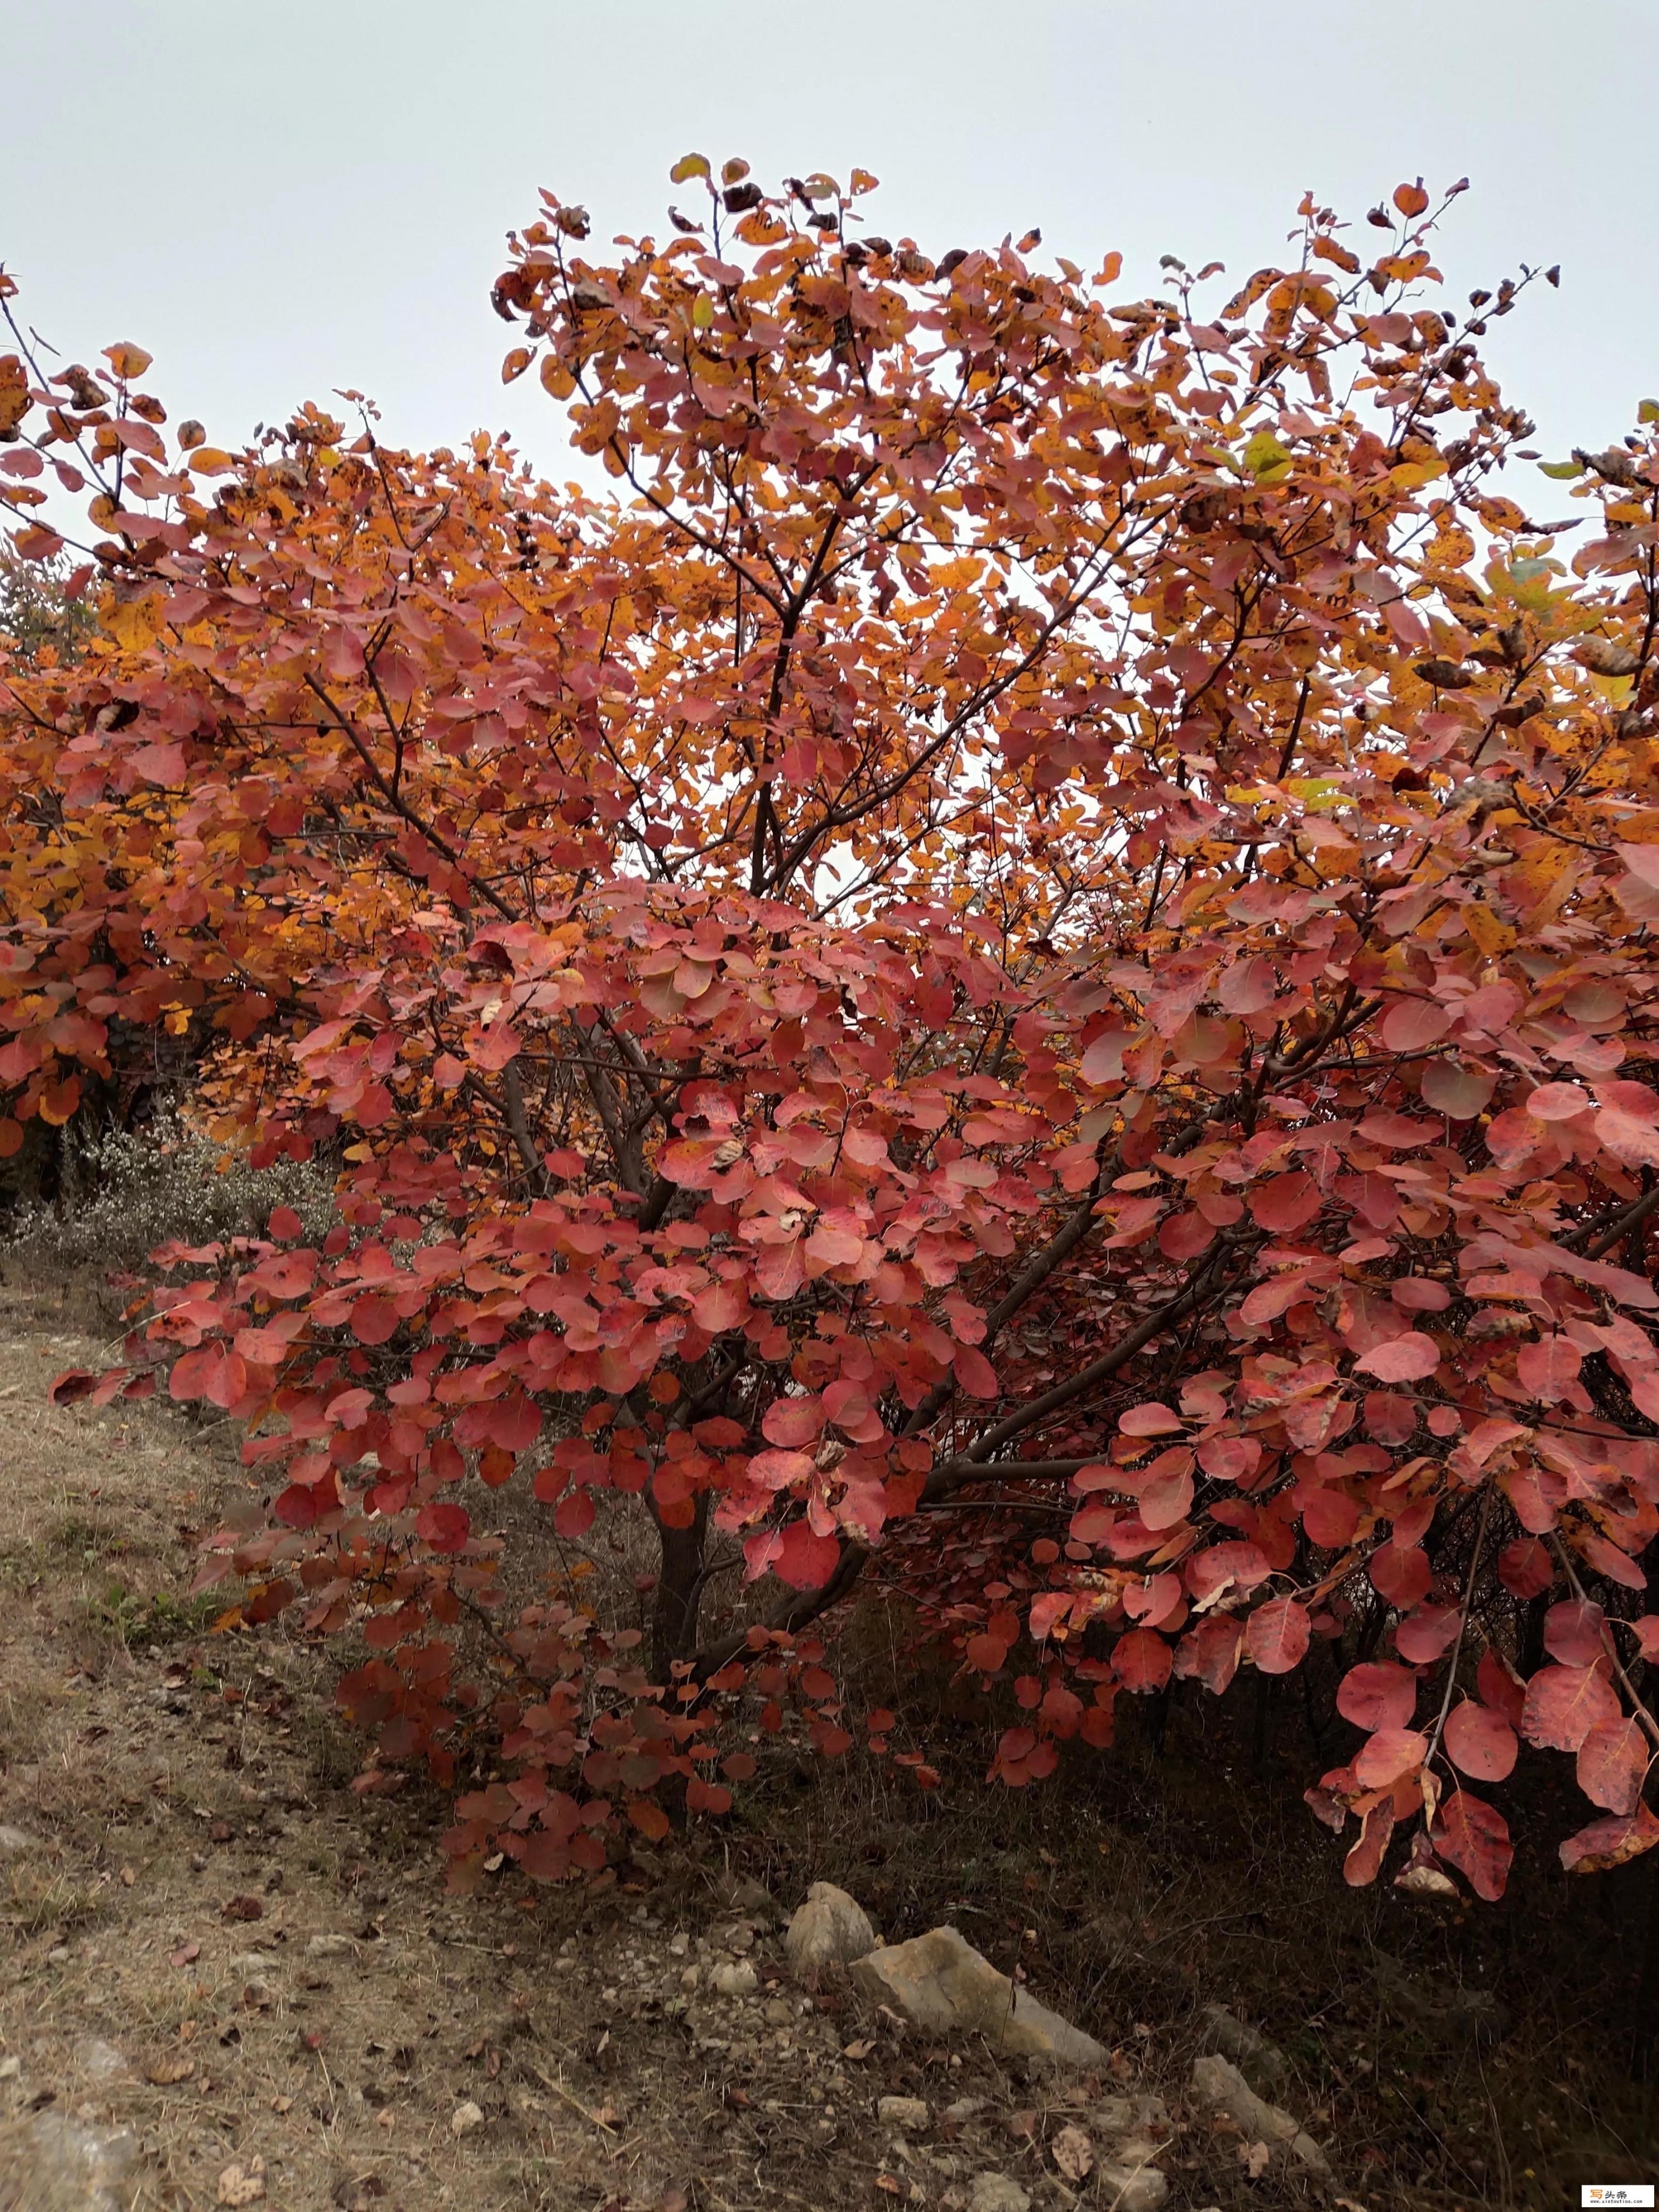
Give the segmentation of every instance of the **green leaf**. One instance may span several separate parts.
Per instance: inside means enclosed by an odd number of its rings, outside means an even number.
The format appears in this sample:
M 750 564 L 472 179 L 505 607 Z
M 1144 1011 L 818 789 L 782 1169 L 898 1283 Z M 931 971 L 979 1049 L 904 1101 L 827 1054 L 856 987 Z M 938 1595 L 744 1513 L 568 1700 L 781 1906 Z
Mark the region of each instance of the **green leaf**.
M 1558 480 L 1569 480 L 1576 478 L 1583 473 L 1583 465 L 1576 460 L 1570 459 L 1559 462 L 1541 462 L 1537 465 L 1540 472 L 1551 478 Z
M 675 163 L 670 173 L 671 181 L 677 184 L 684 183 L 695 177 L 709 178 L 711 174 L 710 163 L 706 157 L 699 154 L 689 154 Z
M 699 294 L 693 302 L 692 312 L 692 322 L 698 330 L 706 330 L 712 326 L 714 317 L 714 310 L 711 301 L 706 295 Z

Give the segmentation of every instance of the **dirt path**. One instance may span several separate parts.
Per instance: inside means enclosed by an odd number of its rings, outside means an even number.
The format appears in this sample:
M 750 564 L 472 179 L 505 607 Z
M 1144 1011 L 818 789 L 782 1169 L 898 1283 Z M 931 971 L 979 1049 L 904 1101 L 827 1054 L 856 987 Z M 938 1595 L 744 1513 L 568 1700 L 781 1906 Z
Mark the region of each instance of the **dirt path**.
M 441 1808 L 354 1797 L 351 1750 L 317 1712 L 325 1676 L 315 1653 L 275 1639 L 210 1632 L 213 1607 L 188 1599 L 186 1538 L 238 1477 L 228 1449 L 164 1407 L 96 1413 L 46 1401 L 54 1373 L 96 1361 L 99 1348 L 38 1296 L 0 1291 L 0 1400 L 6 1443 L 0 1498 L 0 2209 L 198 2207 L 240 2201 L 295 2208 L 705 2208 L 967 2202 L 977 2172 L 1034 2165 L 1037 2098 L 972 2052 L 923 2051 L 841 1991 L 805 1997 L 783 1977 L 775 1917 L 712 1858 L 592 1893 L 446 1899 L 433 1844 Z M 932 2128 L 924 2149 L 878 2124 L 878 2098 L 903 2092 L 984 2109 Z M 751 1996 L 715 1994 L 714 1971 L 745 1960 L 756 1967 Z

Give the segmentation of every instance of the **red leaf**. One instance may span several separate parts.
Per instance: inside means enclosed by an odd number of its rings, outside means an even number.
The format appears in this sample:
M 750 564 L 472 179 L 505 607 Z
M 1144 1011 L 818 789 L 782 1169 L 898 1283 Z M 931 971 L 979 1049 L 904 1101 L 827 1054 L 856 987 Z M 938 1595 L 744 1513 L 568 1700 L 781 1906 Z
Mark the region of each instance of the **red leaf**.
M 363 1344 L 375 1346 L 387 1342 L 396 1332 L 400 1321 L 395 1305 L 387 1298 L 371 1295 L 356 1299 L 350 1310 L 350 1324 L 353 1334 Z
M 1122 1434 L 1132 1437 L 1148 1437 L 1182 1431 L 1185 1425 L 1180 1415 L 1165 1404 L 1154 1401 L 1132 1407 L 1120 1416 L 1117 1425 Z
M 1124 1689 L 1137 1694 L 1147 1694 L 1164 1688 L 1172 1672 L 1173 1656 L 1170 1644 L 1155 1631 L 1137 1627 L 1120 1638 L 1113 1651 L 1113 1666 Z
M 1336 1702 L 1339 1713 L 1356 1725 L 1371 1731 L 1407 1729 L 1415 1711 L 1418 1692 L 1417 1678 L 1406 1668 L 1386 1662 L 1365 1662 L 1351 1668 L 1338 1688 Z
M 1401 1546 L 1391 1542 L 1378 1547 L 1371 1555 L 1368 1570 L 1374 1587 L 1393 1607 L 1403 1611 L 1419 1603 L 1429 1590 L 1431 1577 L 1429 1561 L 1420 1546 Z
M 1594 1822 L 1564 1841 L 1559 1847 L 1560 1861 L 1566 1870 L 1588 1873 L 1611 1870 L 1659 1844 L 1659 1820 L 1644 1802 L 1638 1805 L 1633 1816 L 1616 1816 Z
M 1533 1119 L 1553 1122 L 1573 1119 L 1590 1109 L 1593 1102 L 1581 1085 L 1571 1083 L 1554 1082 L 1538 1086 L 1530 1093 L 1524 1103 L 1524 1110 Z
M 1353 1761 L 1354 1776 L 1365 1790 L 1383 1789 L 1420 1767 L 1428 1750 L 1428 1737 L 1414 1729 L 1395 1726 L 1381 1729 L 1363 1746 Z
M 1591 1728 L 1578 1749 L 1576 1770 L 1578 1786 L 1592 1802 L 1615 1814 L 1630 1814 L 1637 1808 L 1651 1753 L 1644 1730 L 1632 1716 L 1601 1722 Z
M 1477 1669 L 1477 1687 L 1483 1704 L 1502 1717 L 1513 1730 L 1519 1730 L 1523 1707 L 1525 1686 L 1496 1650 L 1489 1648 L 1481 1656 Z
M 1369 1808 L 1364 1817 L 1360 1838 L 1346 1856 L 1343 1871 L 1345 1881 L 1352 1887 L 1365 1887 L 1375 1881 L 1382 1865 L 1397 1818 L 1391 1796 Z
M 1440 1350 L 1431 1338 L 1417 1331 L 1409 1331 L 1373 1347 L 1355 1362 L 1356 1370 L 1368 1372 L 1386 1383 L 1419 1380 L 1433 1373 L 1440 1363 Z
M 1616 1723 L 1621 1717 L 1618 1698 L 1600 1668 L 1577 1668 L 1557 1665 L 1543 1668 L 1528 1682 L 1520 1729 L 1526 1741 L 1537 1747 L 1577 1752 L 1595 1727 Z
M 1495 1079 L 1477 1069 L 1467 1069 L 1453 1060 L 1436 1057 L 1423 1068 L 1420 1090 L 1425 1104 L 1451 1121 L 1469 1121 L 1478 1115 L 1490 1102 L 1497 1087 Z
M 1443 1739 L 1445 1748 L 1455 1766 L 1472 1779 L 1492 1782 L 1504 1780 L 1514 1767 L 1519 1747 L 1513 1729 L 1499 1715 L 1470 1701 L 1458 1704 L 1448 1717 Z
M 1566 1396 L 1577 1377 L 1582 1364 L 1582 1353 L 1566 1337 L 1556 1334 L 1522 1346 L 1517 1356 L 1516 1369 L 1518 1381 L 1532 1399 L 1551 1404 Z
M 1255 1437 L 1223 1435 L 1206 1439 L 1197 1447 L 1197 1459 L 1205 1474 L 1213 1480 L 1237 1482 L 1251 1474 L 1261 1462 L 1263 1449 Z
M 1460 1614 L 1458 1607 L 1420 1604 L 1399 1622 L 1395 1632 L 1395 1646 L 1401 1658 L 1415 1667 L 1431 1664 L 1447 1650 L 1456 1639 Z
M 1214 1241 L 1217 1231 L 1194 1207 L 1166 1217 L 1160 1226 L 1158 1237 L 1158 1247 L 1167 1258 L 1183 1263 L 1195 1258 L 1206 1250 Z
M 1243 1632 L 1239 1622 L 1224 1615 L 1212 1615 L 1183 1637 L 1176 1650 L 1174 1671 L 1183 1678 L 1197 1677 L 1217 1696 L 1224 1692 L 1236 1674 L 1243 1644 Z
M 1274 1234 L 1288 1233 L 1303 1227 L 1318 1214 L 1323 1200 L 1313 1179 L 1302 1170 L 1276 1176 L 1252 1190 L 1249 1200 L 1251 1213 L 1258 1226 Z
M 813 1532 L 806 1521 L 799 1520 L 790 1522 L 781 1532 L 781 1545 L 773 1563 L 773 1571 L 789 1586 L 799 1589 L 819 1589 L 830 1580 L 841 1559 L 841 1545 L 834 1535 L 819 1536 Z
M 1246 1627 L 1246 1645 L 1253 1662 L 1263 1674 L 1282 1674 L 1295 1669 L 1307 1652 L 1310 1635 L 1310 1617 L 1305 1607 L 1295 1599 L 1288 1597 L 1270 1602 L 1250 1613 Z
M 635 1797 L 628 1801 L 626 1809 L 629 1822 L 651 1842 L 660 1841 L 670 1833 L 671 1826 L 669 1816 L 663 1808 L 651 1800 Z
M 465 1508 L 451 1504 L 433 1501 L 422 1507 L 416 1518 L 416 1534 L 435 1551 L 447 1553 L 459 1552 L 468 1540 L 471 1526 L 470 1515 Z
M 1148 1529 L 1160 1532 L 1178 1524 L 1186 1516 L 1194 1498 L 1193 1455 L 1189 1451 L 1179 1450 L 1163 1455 L 1153 1465 L 1157 1471 L 1139 1492 L 1139 1508 L 1140 1520 Z
M 953 1355 L 952 1366 L 957 1382 L 969 1395 L 982 1400 L 994 1399 L 999 1394 L 1000 1387 L 994 1370 L 988 1360 L 977 1349 L 958 1344 Z
M 1525 1599 L 1540 1595 L 1550 1588 L 1555 1575 L 1554 1563 L 1546 1546 L 1535 1537 L 1517 1539 L 1504 1547 L 1498 1558 L 1499 1578 L 1514 1596 Z
M 795 1449 L 816 1443 L 824 1425 L 825 1415 L 822 1400 L 817 1395 L 780 1397 L 769 1407 L 762 1423 L 763 1433 L 774 1445 Z
M 70 1370 L 60 1375 L 52 1384 L 48 1395 L 50 1402 L 57 1406 L 66 1406 L 88 1396 L 96 1387 L 97 1377 L 92 1371 L 84 1370 Z
M 1543 1643 L 1550 1656 L 1565 1666 L 1574 1668 L 1593 1667 L 1607 1649 L 1605 1609 L 1590 1601 L 1572 1599 L 1556 1603 L 1546 1614 L 1543 1627 Z
M 1384 1016 L 1380 1032 L 1382 1043 L 1391 1054 L 1413 1054 L 1426 1049 L 1445 1036 L 1450 1025 L 1449 1017 L 1444 1009 L 1431 1000 L 1403 999 L 1395 1000 Z
M 1495 1903 L 1504 1893 L 1514 1854 L 1506 1822 L 1495 1808 L 1460 1789 L 1443 1802 L 1431 1830 L 1431 1840 L 1442 1858 L 1465 1875 L 1478 1897 Z
M 559 1498 L 555 1507 L 554 1524 L 556 1534 L 568 1540 L 574 1540 L 586 1534 L 592 1525 L 597 1513 L 593 1498 L 586 1489 L 580 1488 L 570 1492 Z

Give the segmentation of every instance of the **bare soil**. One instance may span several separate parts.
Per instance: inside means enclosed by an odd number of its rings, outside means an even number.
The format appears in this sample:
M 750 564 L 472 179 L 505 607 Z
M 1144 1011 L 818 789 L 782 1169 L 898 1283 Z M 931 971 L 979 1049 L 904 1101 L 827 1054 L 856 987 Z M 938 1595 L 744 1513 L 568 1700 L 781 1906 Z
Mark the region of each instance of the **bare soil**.
M 53 1409 L 46 1393 L 55 1373 L 99 1360 L 97 1304 L 75 1290 L 0 1285 L 0 1820 L 29 1839 L 0 1853 L 0 2212 L 56 2212 L 40 2148 L 42 2113 L 137 2137 L 121 2203 L 175 2212 L 245 2200 L 274 2207 L 739 2212 L 759 2207 L 966 2206 L 976 2174 L 1008 2174 L 1043 2212 L 1110 2201 L 1055 2166 L 1055 2140 L 1116 2091 L 1160 2093 L 1169 2104 L 1168 2209 L 1556 2207 L 1589 2182 L 1655 2177 L 1654 2093 L 1627 2078 L 1650 1870 L 1587 1884 L 1552 1875 L 1541 1846 L 1504 1907 L 1445 1912 L 1341 1886 L 1339 1854 L 1298 1803 L 1313 1753 L 1295 1716 L 1180 1709 L 1045 1791 L 1018 1796 L 979 1787 L 983 1751 L 938 1685 L 937 1726 L 964 1747 L 933 1798 L 871 1761 L 819 1774 L 781 1752 L 763 1766 L 726 1834 L 635 1856 L 605 1887 L 531 1891 L 507 1869 L 482 1899 L 447 1898 L 436 1846 L 445 1806 L 416 1788 L 389 1800 L 353 1795 L 359 1749 L 331 1717 L 337 1654 L 278 1632 L 213 1632 L 218 1605 L 190 1598 L 191 1540 L 241 1478 L 228 1438 L 164 1407 Z M 947 1918 L 1113 2051 L 1097 2081 L 1025 2077 L 981 2045 L 944 2049 L 864 2006 L 843 1984 L 803 1992 L 784 1972 L 779 1918 L 818 1877 L 851 1887 L 892 1941 Z M 1228 2003 L 1283 2045 L 1291 2074 L 1279 2098 L 1331 2152 L 1332 2183 L 1289 2172 L 1182 2104 L 1206 2000 Z M 934 2118 L 907 2141 L 876 2117 L 884 2094 L 923 2098 Z M 858 1633 L 870 1669 L 902 1662 L 878 1599 Z M 713 1968 L 744 1958 L 757 1967 L 752 1996 L 718 1996 Z

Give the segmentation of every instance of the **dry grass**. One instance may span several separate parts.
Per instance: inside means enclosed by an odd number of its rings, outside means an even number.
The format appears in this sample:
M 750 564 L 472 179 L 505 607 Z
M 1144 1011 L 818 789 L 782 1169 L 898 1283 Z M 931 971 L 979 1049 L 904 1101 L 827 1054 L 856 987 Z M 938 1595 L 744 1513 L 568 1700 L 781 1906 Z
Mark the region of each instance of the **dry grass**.
M 214 1636 L 188 1590 L 186 1533 L 204 1524 L 240 1477 L 226 1437 L 163 1407 L 53 1410 L 44 1395 L 54 1371 L 95 1361 L 95 1303 L 0 1288 L 0 1816 L 40 1840 L 0 1865 L 0 2209 L 32 2212 L 29 2124 L 42 2107 L 132 2128 L 143 2143 L 136 2205 L 184 2212 L 214 2205 L 224 2167 L 263 2157 L 272 2206 L 649 2212 L 682 2199 L 695 2212 L 961 2202 L 976 2170 L 1018 2174 L 1040 2212 L 1070 2212 L 1043 2145 L 1077 2104 L 976 2051 L 934 2049 L 830 1989 L 806 2015 L 786 1984 L 769 1992 L 773 2014 L 678 1996 L 679 1965 L 721 1924 L 720 1883 L 757 1877 L 788 1904 L 815 1878 L 842 1880 L 896 1937 L 946 1918 L 1115 2047 L 1114 2075 L 1178 2101 L 1206 1998 L 1233 2003 L 1283 2044 L 1295 2071 L 1287 2100 L 1333 2148 L 1343 2196 L 1370 2211 L 1558 2206 L 1581 2179 L 1646 2179 L 1654 2165 L 1653 2106 L 1622 2069 L 1645 1868 L 1599 1887 L 1528 1872 L 1504 1907 L 1443 1917 L 1340 1884 L 1339 1856 L 1298 1802 L 1311 1754 L 1293 1712 L 1272 1715 L 1261 1775 L 1249 1778 L 1251 1717 L 1203 1704 L 1174 1709 L 1163 1742 L 1132 1712 L 1121 1748 L 1029 1795 L 983 1791 L 981 1719 L 944 1678 L 916 1681 L 897 1617 L 874 1598 L 859 1623 L 856 1663 L 877 1700 L 899 1669 L 925 1707 L 947 1787 L 927 1798 L 890 1765 L 854 1759 L 822 1773 L 774 1745 L 722 1838 L 639 1858 L 609 1890 L 526 1894 L 505 1875 L 471 1905 L 441 1895 L 434 1843 L 444 1808 L 414 1789 L 391 1801 L 353 1796 L 356 1749 L 330 1717 L 331 1654 L 277 1633 Z M 1320 2196 L 1278 2172 L 1251 2181 L 1231 2142 L 1184 2125 L 1170 2149 L 1170 2206 L 1279 2212 Z M 901 2157 L 872 2117 L 884 2092 L 987 2100 L 981 2119 Z M 632 1569 L 600 1526 L 589 1540 L 602 1565 Z M 120 2052 L 125 2071 L 100 2072 L 99 2040 Z M 469 2102 L 483 2118 L 459 2136 L 451 2120 Z M 756 1954 L 775 1983 L 775 1945 Z

